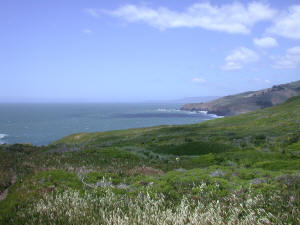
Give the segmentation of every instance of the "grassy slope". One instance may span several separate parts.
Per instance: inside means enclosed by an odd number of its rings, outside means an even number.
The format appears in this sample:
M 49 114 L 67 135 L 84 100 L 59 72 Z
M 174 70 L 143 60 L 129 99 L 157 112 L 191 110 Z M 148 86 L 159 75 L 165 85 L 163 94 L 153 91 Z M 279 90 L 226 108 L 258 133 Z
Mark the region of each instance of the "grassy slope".
M 213 141 L 225 144 L 232 144 L 244 147 L 275 147 L 287 145 L 295 139 L 299 140 L 300 132 L 300 97 L 294 97 L 287 102 L 277 106 L 237 116 L 213 120 L 197 124 L 174 126 L 166 126 L 146 128 L 94 133 L 83 133 L 70 135 L 54 143 L 54 144 L 77 145 L 82 146 L 86 145 L 91 146 L 106 146 L 141 145 L 148 145 L 180 144 L 188 142 L 199 141 L 205 142 L 209 141 Z
M 276 215 L 285 215 L 285 221 L 295 225 L 299 220 L 296 215 L 300 208 L 299 178 L 300 164 L 300 97 L 294 97 L 282 105 L 242 115 L 213 120 L 198 124 L 177 126 L 164 126 L 136 129 L 94 133 L 73 134 L 58 141 L 49 146 L 39 147 L 22 145 L 0 146 L 0 191 L 4 190 L 8 185 L 11 178 L 15 173 L 18 178 L 18 182 L 10 188 L 8 198 L 0 203 L 0 224 L 32 223 L 28 217 L 24 218 L 20 215 L 30 213 L 29 209 L 45 196 L 60 193 L 66 190 L 92 192 L 81 184 L 81 178 L 85 177 L 87 182 L 95 184 L 103 178 L 110 179 L 114 185 L 125 184 L 130 187 L 130 191 L 114 189 L 116 196 L 128 195 L 131 199 L 145 189 L 154 193 L 163 193 L 167 200 L 175 204 L 184 195 L 190 195 L 195 199 L 195 186 L 205 182 L 209 191 L 214 193 L 206 198 L 208 202 L 226 196 L 234 190 L 239 190 L 239 197 L 247 193 L 246 188 L 254 184 L 256 191 L 263 192 L 265 197 L 274 192 L 279 193 L 278 204 L 265 205 L 264 208 Z M 289 201 L 291 197 L 296 200 L 294 204 Z M 215 191 L 215 186 L 216 182 L 219 189 Z M 180 161 L 176 160 L 176 156 L 180 156 Z

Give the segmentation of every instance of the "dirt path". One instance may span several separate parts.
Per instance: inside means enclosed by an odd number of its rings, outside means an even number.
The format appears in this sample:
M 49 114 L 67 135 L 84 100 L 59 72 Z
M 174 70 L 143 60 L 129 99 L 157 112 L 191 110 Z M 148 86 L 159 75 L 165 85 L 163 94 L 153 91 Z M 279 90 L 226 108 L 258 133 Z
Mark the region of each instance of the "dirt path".
M 17 176 L 16 175 L 12 175 L 14 176 L 11 178 L 10 184 L 0 195 L 0 201 L 4 200 L 5 199 L 6 199 L 8 192 L 9 187 L 13 185 L 17 180 Z

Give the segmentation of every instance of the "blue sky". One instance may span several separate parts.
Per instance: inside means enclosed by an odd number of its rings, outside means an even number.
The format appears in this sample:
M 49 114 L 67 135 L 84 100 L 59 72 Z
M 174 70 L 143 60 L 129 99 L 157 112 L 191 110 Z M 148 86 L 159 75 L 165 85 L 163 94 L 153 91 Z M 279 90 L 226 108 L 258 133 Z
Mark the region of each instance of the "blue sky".
M 300 79 L 300 4 L 299 0 L 255 1 L 175 1 L 158 0 L 144 1 L 63 0 L 40 1 L 34 0 L 19 1 L 13 0 L 0 0 L 0 26 L 1 30 L 0 43 L 0 101 L 140 101 L 177 99 L 196 96 L 222 96 L 249 90 L 255 90 Z

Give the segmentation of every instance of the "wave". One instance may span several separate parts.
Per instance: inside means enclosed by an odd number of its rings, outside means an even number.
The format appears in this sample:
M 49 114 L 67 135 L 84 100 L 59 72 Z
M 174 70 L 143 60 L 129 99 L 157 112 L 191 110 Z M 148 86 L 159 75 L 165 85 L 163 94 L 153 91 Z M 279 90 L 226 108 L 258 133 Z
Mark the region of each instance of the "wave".
M 155 111 L 162 112 L 179 112 L 182 110 L 176 109 L 168 109 L 160 108 Z
M 156 110 L 157 112 L 168 113 L 176 113 L 192 115 L 204 115 L 210 118 L 210 119 L 213 118 L 222 118 L 225 116 L 219 116 L 215 114 L 209 114 L 208 111 L 192 111 L 186 110 L 174 109 L 170 109 L 160 108 Z M 207 120 L 209 120 L 208 118 Z
M 213 114 L 206 114 L 214 118 L 223 118 L 225 116 L 220 116 Z
M 209 114 L 208 111 L 191 111 L 185 110 L 181 110 L 179 111 L 191 114 L 201 114 L 206 115 L 212 118 L 222 118 L 225 116 L 219 116 L 215 114 Z
M 6 137 L 7 136 L 9 135 L 6 134 L 0 134 L 0 140 L 0 144 L 4 144 L 5 142 L 1 140 L 2 139 Z
M 5 134 L 0 134 L 0 139 L 2 139 L 7 136 L 9 135 Z
M 172 109 L 158 108 L 160 109 L 155 110 L 159 112 L 174 113 L 178 113 L 193 114 L 207 114 L 207 111 L 192 111 L 184 110 L 176 109 Z
M 178 110 L 181 112 L 189 114 L 196 114 L 209 115 L 207 116 L 211 115 L 213 114 L 208 114 L 208 112 L 206 111 L 196 111 L 182 110 Z

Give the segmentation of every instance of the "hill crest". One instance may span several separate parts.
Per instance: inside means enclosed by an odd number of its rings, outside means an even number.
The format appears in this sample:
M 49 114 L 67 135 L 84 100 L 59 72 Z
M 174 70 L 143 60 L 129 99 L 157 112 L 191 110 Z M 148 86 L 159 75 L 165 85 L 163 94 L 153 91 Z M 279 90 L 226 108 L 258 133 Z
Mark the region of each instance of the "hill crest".
M 215 114 L 221 116 L 228 116 L 240 114 L 249 112 L 269 107 L 280 104 L 284 102 L 288 99 L 292 97 L 300 95 L 300 81 L 292 82 L 291 83 L 276 85 L 270 88 L 257 91 L 251 91 L 238 94 L 234 95 L 227 96 L 211 101 L 204 103 L 189 103 L 184 105 L 180 110 L 197 111 L 207 111 L 208 113 Z

